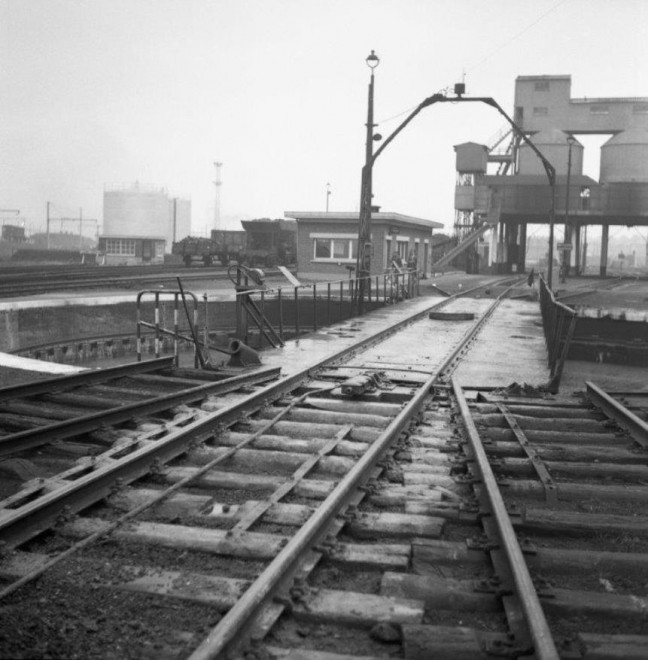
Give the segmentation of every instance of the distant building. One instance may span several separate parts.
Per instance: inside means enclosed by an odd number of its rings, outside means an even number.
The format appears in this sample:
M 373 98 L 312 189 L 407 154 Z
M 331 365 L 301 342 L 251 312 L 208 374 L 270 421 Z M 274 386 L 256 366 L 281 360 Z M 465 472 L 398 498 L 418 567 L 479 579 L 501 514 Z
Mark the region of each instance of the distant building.
M 297 270 L 299 276 L 310 279 L 345 279 L 354 271 L 357 259 L 357 246 L 359 227 L 359 214 L 355 212 L 308 212 L 286 211 L 283 216 L 297 220 Z M 391 264 L 391 258 L 395 252 L 406 262 L 411 255 L 415 255 L 419 272 L 425 275 L 429 273 L 431 262 L 431 242 L 433 229 L 443 227 L 442 223 L 392 212 L 373 212 L 372 217 L 371 240 L 372 247 L 371 266 L 371 275 L 383 274 Z
M 127 263 L 157 263 L 164 261 L 164 254 L 171 252 L 172 244 L 190 234 L 191 224 L 191 200 L 169 197 L 167 190 L 163 188 L 143 185 L 136 182 L 129 186 L 119 186 L 108 188 L 104 191 L 103 216 L 103 232 L 99 238 L 99 250 L 106 254 L 106 262 Z
M 516 79 L 514 122 L 555 170 L 554 198 L 544 166 L 536 152 L 509 127 L 491 147 L 470 142 L 455 146 L 457 176 L 455 196 L 455 233 L 458 238 L 465 238 L 485 224 L 491 225 L 490 243 L 482 243 L 479 249 L 480 263 L 497 272 L 512 272 L 525 270 L 527 255 L 527 225 L 532 224 L 548 224 L 551 206 L 555 209 L 556 241 L 564 245 L 562 258 L 578 272 L 582 272 L 588 262 L 587 226 L 594 225 L 601 227 L 600 275 L 606 275 L 610 225 L 648 226 L 648 97 L 571 99 L 571 76 L 521 76 Z M 583 146 L 575 135 L 610 135 L 601 148 L 600 182 L 583 174 Z M 559 256 L 554 243 L 554 257 Z

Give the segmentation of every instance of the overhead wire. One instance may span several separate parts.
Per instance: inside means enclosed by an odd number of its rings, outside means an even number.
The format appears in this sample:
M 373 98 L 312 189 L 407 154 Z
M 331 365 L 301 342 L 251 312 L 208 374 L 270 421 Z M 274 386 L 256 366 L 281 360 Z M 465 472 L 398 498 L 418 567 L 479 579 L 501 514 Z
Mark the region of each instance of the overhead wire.
M 520 37 L 567 1 L 568 0 L 559 0 L 554 5 L 526 26 L 520 31 L 472 65 L 464 70 L 464 76 L 467 73 L 476 69 L 493 56 L 509 45 Z M 418 105 L 414 105 L 392 116 L 377 121 L 378 124 L 383 124 L 398 118 L 414 110 Z M 447 90 L 452 88 L 452 84 L 439 89 L 437 93 L 447 93 Z

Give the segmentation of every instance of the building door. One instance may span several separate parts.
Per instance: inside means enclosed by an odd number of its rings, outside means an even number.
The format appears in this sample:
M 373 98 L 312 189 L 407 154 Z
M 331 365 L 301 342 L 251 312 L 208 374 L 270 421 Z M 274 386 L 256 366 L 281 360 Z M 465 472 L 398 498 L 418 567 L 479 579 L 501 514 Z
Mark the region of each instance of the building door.
M 153 254 L 153 250 L 152 241 L 148 240 L 143 240 L 142 245 L 142 262 L 146 263 L 151 261 Z

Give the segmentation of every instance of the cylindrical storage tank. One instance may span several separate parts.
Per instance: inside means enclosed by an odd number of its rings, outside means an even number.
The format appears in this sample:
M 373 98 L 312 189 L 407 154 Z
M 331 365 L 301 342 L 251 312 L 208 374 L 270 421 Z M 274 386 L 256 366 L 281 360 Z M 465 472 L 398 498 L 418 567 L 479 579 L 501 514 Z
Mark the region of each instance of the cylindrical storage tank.
M 569 148 L 568 136 L 563 130 L 552 128 L 541 131 L 530 137 L 531 141 L 542 154 L 554 167 L 557 175 L 566 175 L 568 170 Z M 542 162 L 532 148 L 523 142 L 519 149 L 517 174 L 532 175 L 545 175 L 545 170 Z M 571 175 L 581 175 L 583 170 L 583 152 L 585 147 L 576 139 L 572 146 L 571 161 Z
M 166 237 L 169 232 L 169 199 L 166 189 L 143 186 L 137 183 L 130 187 L 108 190 L 104 191 L 104 221 L 103 230 L 105 235 L 126 237 L 130 236 L 139 237 Z
M 631 128 L 611 137 L 601 148 L 601 163 L 600 178 L 601 182 L 648 182 L 648 130 L 643 128 Z

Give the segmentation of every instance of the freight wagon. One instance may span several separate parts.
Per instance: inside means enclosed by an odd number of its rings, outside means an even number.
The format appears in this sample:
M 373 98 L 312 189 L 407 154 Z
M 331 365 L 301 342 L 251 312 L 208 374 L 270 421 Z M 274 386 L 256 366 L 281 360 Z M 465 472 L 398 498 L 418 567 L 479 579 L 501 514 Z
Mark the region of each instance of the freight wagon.
M 172 253 L 181 256 L 188 267 L 197 261 L 208 266 L 217 261 L 226 266 L 233 261 L 252 266 L 260 266 L 271 267 L 277 265 L 290 265 L 296 262 L 296 222 L 280 219 L 274 220 L 265 218 L 255 220 L 241 221 L 244 231 L 212 230 L 210 238 L 202 238 L 189 236 L 173 244 Z

